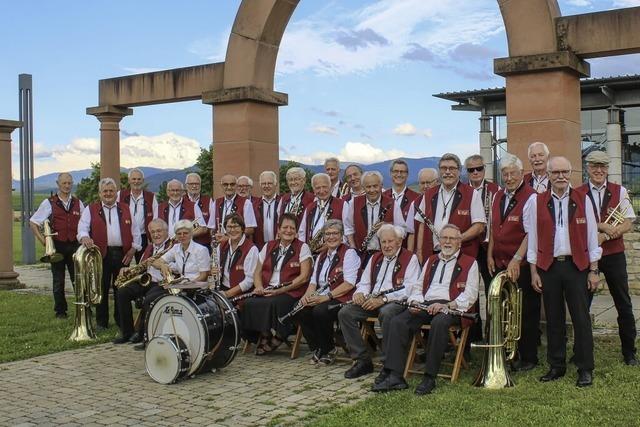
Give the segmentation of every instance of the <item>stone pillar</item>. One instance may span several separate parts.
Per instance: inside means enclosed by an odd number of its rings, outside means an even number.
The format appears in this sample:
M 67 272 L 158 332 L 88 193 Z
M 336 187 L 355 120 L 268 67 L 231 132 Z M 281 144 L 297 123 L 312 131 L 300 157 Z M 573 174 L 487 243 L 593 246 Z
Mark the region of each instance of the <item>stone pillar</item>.
M 14 271 L 13 248 L 13 227 L 12 191 L 11 134 L 16 128 L 23 126 L 21 121 L 0 120 L 0 227 L 0 234 L 3 238 L 3 242 L 0 245 L 0 289 L 8 289 L 23 288 L 24 286 L 18 279 L 18 274 Z
M 529 144 L 535 141 L 540 141 L 546 143 L 552 155 L 560 155 L 568 158 L 573 167 L 572 183 L 577 186 L 582 183 L 581 132 L 580 119 L 581 102 L 580 97 L 580 76 L 589 76 L 589 64 L 583 61 L 570 52 L 554 52 L 556 53 L 498 59 L 494 60 L 494 71 L 498 74 L 506 77 L 506 98 L 508 151 L 522 159 L 526 171 L 530 171 L 530 166 L 527 161 L 527 149 Z
M 247 175 L 257 182 L 261 171 L 271 170 L 278 174 L 279 166 L 279 144 L 278 107 L 287 104 L 288 98 L 286 94 L 271 91 L 254 87 L 243 87 L 203 93 L 203 103 L 213 105 L 213 188 L 215 197 L 221 196 L 220 179 L 225 173 L 232 173 L 237 176 Z
M 101 178 L 110 177 L 114 179 L 119 186 L 120 180 L 120 131 L 119 124 L 123 117 L 134 114 L 132 108 L 127 108 L 104 105 L 106 106 L 91 107 L 86 110 L 88 115 L 94 115 L 100 122 L 100 154 Z
M 620 116 L 620 108 L 612 105 L 608 110 L 608 120 L 606 132 L 607 142 L 606 150 L 610 158 L 608 181 L 620 184 L 622 183 L 622 151 L 621 142 L 622 138 Z
M 495 182 L 493 160 L 494 158 L 492 145 L 493 143 L 493 136 L 491 130 L 491 117 L 483 114 L 480 118 L 480 130 L 479 135 L 480 155 L 483 157 L 485 166 L 485 178 L 491 181 Z

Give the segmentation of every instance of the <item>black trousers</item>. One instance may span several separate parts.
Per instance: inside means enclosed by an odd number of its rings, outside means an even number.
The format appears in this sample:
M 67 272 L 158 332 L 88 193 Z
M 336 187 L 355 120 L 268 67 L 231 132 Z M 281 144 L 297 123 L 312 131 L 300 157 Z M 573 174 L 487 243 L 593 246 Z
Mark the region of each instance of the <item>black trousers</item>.
M 488 291 L 492 278 L 489 272 L 487 261 L 487 246 L 484 244 L 480 244 L 477 261 L 480 274 L 484 283 L 485 295 L 488 295 Z M 471 341 L 472 342 L 482 341 L 483 337 L 483 325 L 482 318 L 478 316 L 478 319 L 470 329 L 470 338 L 467 345 L 470 346 Z M 475 304 L 476 312 L 480 313 L 480 305 L 479 298 Z
M 541 294 L 535 291 L 531 285 L 531 274 L 529 264 L 525 263 L 520 269 L 520 275 L 517 283 L 522 292 L 522 312 L 521 337 L 518 343 L 518 349 L 519 359 L 523 362 L 538 364 L 538 356 L 537 352 L 540 333 Z M 505 270 L 497 270 L 496 274 L 500 272 Z
M 52 278 L 53 280 L 52 284 L 54 303 L 54 310 L 56 314 L 66 314 L 68 308 L 65 296 L 65 268 L 68 270 L 72 285 L 75 286 L 75 273 L 73 259 L 73 255 L 79 246 L 78 241 L 65 242 L 54 240 L 54 244 L 56 252 L 61 254 L 64 259 L 56 263 L 51 263 Z
M 141 234 L 141 249 L 138 251 L 136 251 L 134 257 L 136 261 L 136 263 L 139 263 L 146 248 L 148 244 L 147 234 L 145 233 L 146 234 Z
M 603 256 L 600 260 L 598 266 L 604 276 L 618 314 L 617 320 L 619 329 L 619 335 L 621 342 L 623 357 L 628 358 L 635 356 L 636 352 L 635 342 L 637 333 L 631 300 L 629 293 L 628 278 L 625 252 Z M 593 294 L 589 292 L 589 308 L 593 298 Z
M 588 307 L 589 293 L 587 286 L 587 270 L 579 271 L 571 259 L 564 261 L 554 261 L 548 271 L 538 270 L 543 286 L 543 299 L 547 321 L 547 359 L 551 368 L 566 369 L 566 321 L 565 300 L 570 314 L 574 331 L 574 358 L 575 364 L 579 370 L 591 371 L 594 367 L 592 325 Z
M 108 247 L 107 253 L 102 262 L 103 270 L 102 285 L 103 297 L 101 302 L 96 309 L 96 322 L 98 326 L 107 328 L 109 321 L 109 290 L 113 288 L 115 302 L 118 298 L 118 292 L 113 283 L 123 265 L 122 261 L 124 256 L 123 247 Z M 114 309 L 114 319 L 117 325 L 120 325 L 118 305 L 116 302 Z
M 411 313 L 408 309 L 391 319 L 389 334 L 390 334 L 384 368 L 393 372 L 398 376 L 402 377 L 404 370 L 411 341 L 422 325 L 430 323 L 431 327 L 428 336 L 426 352 L 425 374 L 435 378 L 438 374 L 443 356 L 449 342 L 449 328 L 453 325 L 460 325 L 460 317 L 447 314 L 439 313 L 434 316 L 422 311 L 416 314 Z M 438 302 L 446 303 L 448 301 L 428 301 L 427 304 Z
M 300 324 L 304 336 L 309 346 L 312 351 L 318 350 L 321 355 L 327 354 L 335 347 L 334 336 L 334 324 L 337 320 L 339 310 L 335 309 L 329 311 L 328 307 L 337 303 L 334 301 L 329 301 L 310 307 L 306 307 L 296 315 L 295 320 Z
M 143 334 L 145 342 L 148 342 L 147 330 L 146 325 L 146 317 L 149 313 L 151 309 L 151 304 L 155 301 L 162 296 L 170 294 L 167 290 L 160 286 L 153 283 L 149 286 L 149 289 L 144 296 L 142 307 L 142 315 L 141 320 L 139 327 L 136 332 Z
M 142 310 L 143 310 L 142 316 L 143 320 L 146 313 L 144 301 L 147 299 L 145 295 L 158 296 L 166 292 L 164 289 L 153 283 L 148 286 L 144 287 L 138 283 L 134 283 L 118 290 L 116 302 L 120 318 L 120 327 L 122 336 L 126 338 L 130 337 L 135 332 L 140 332 L 144 331 L 144 320 L 141 324 L 140 330 L 134 331 L 132 303 L 139 298 L 144 297 Z M 153 299 L 147 303 L 147 309 Z

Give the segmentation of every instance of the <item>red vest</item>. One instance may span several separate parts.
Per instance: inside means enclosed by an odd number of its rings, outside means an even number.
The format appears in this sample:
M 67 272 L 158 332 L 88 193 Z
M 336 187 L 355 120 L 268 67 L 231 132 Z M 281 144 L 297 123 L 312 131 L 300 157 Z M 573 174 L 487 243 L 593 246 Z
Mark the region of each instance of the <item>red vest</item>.
M 280 273 L 280 283 L 290 282 L 300 275 L 301 269 L 300 256 L 301 248 L 304 243 L 297 239 L 294 239 L 286 253 L 284 259 Z M 274 240 L 267 243 L 266 250 L 266 257 L 262 267 L 262 278 L 263 286 L 266 287 L 270 280 L 278 257 L 280 240 Z M 300 298 L 306 291 L 308 282 L 293 290 L 286 293 L 294 298 Z
M 308 205 L 314 201 L 315 197 L 313 193 L 303 190 L 301 202 L 298 208 L 297 219 L 297 225 L 299 226 L 301 222 L 304 210 Z M 284 213 L 287 206 L 291 198 L 291 193 L 286 193 L 281 197 L 279 207 L 279 217 Z
M 154 193 L 143 189 L 143 201 L 144 223 L 144 233 L 148 232 L 148 227 L 149 223 L 153 220 L 153 207 Z M 120 191 L 119 197 L 119 201 L 129 206 L 130 202 L 131 194 L 131 189 L 125 189 Z
M 233 254 L 233 257 L 230 262 L 229 275 L 230 288 L 237 286 L 242 280 L 244 280 L 247 274 L 253 275 L 253 271 L 249 272 L 244 272 L 244 262 L 249 252 L 254 245 L 252 241 L 247 237 L 243 243 L 243 244 L 239 246 Z M 224 271 L 227 260 L 229 248 L 229 241 L 224 241 L 220 246 L 220 283 L 222 283 L 224 275 Z
M 321 215 L 327 219 L 333 219 L 342 220 L 342 215 L 344 203 L 341 199 L 331 196 L 329 200 L 329 205 Z M 313 236 L 314 221 L 318 207 L 318 202 L 314 201 L 306 207 L 306 225 L 304 223 L 306 242 L 310 242 L 312 240 Z
M 400 206 L 405 222 L 407 220 L 408 212 L 412 202 L 419 198 L 420 194 L 406 187 Z M 392 188 L 384 190 L 383 195 L 393 199 L 393 192 Z
M 491 228 L 491 232 L 493 240 L 493 257 L 497 267 L 500 269 L 505 269 L 517 251 L 526 235 L 523 222 L 523 209 L 527 201 L 532 194 L 536 194 L 535 190 L 523 182 L 510 200 L 504 215 L 502 214 L 505 201 L 505 190 L 500 190 L 496 193 L 492 208 Z M 526 255 L 522 262 L 523 265 L 526 261 Z
M 615 183 L 607 182 L 606 189 L 602 201 L 602 207 L 600 211 L 598 210 L 597 201 L 592 198 L 589 183 L 584 184 L 577 189 L 586 195 L 592 203 L 593 209 L 598 223 L 604 222 L 613 209 L 619 204 L 620 198 L 621 186 Z M 613 254 L 621 253 L 625 251 L 624 242 L 622 235 L 621 237 L 603 242 L 601 246 L 603 251 L 602 256 Z
M 104 259 L 107 253 L 107 225 L 101 202 L 94 202 L 88 206 L 91 215 L 90 230 L 90 236 L 94 243 L 99 249 Z M 120 229 L 124 253 L 126 253 L 131 249 L 133 240 L 132 231 L 132 221 L 130 213 L 129 206 L 117 201 L 115 211 L 117 213 Z
M 252 203 L 257 225 L 252 237 L 255 244 L 260 250 L 266 242 L 264 240 L 264 220 L 263 211 L 264 205 L 262 197 L 253 199 Z M 275 204 L 273 211 L 273 215 L 271 219 L 272 223 L 273 223 L 274 237 L 277 238 L 278 221 L 278 211 L 277 207 L 280 200 L 280 196 L 276 195 L 272 203 Z
M 470 186 L 459 182 L 457 186 L 455 195 L 453 197 L 449 218 L 449 223 L 458 226 L 463 234 L 471 227 L 471 203 L 474 191 Z M 433 222 L 435 217 L 439 195 L 440 186 L 436 186 L 428 189 L 422 197 L 416 201 L 416 207 L 420 207 L 423 199 L 425 200 L 423 214 Z M 433 254 L 433 237 L 430 229 L 425 224 L 424 228 L 423 243 L 422 247 L 423 255 L 422 259 L 426 259 Z M 462 243 L 461 252 L 476 259 L 479 249 L 479 239 L 473 239 L 473 240 Z M 420 223 L 417 220 L 415 224 L 417 230 Z
M 449 300 L 453 301 L 465 290 L 469 272 L 475 261 L 475 259 L 460 252 L 455 265 L 451 278 L 449 288 Z M 440 260 L 438 254 L 430 255 L 427 261 L 427 270 L 424 276 L 422 287 L 423 296 L 426 295 L 434 276 Z M 473 324 L 473 320 L 461 318 L 463 328 Z M 466 311 L 469 312 L 475 312 L 475 303 Z
M 337 251 L 332 260 L 327 277 L 327 281 L 331 284 L 329 287 L 331 291 L 338 287 L 344 282 L 343 271 L 343 266 L 345 255 L 349 247 L 342 243 L 336 250 Z M 327 250 L 323 250 L 320 254 L 317 261 L 318 265 L 315 280 L 316 285 L 319 283 L 320 275 L 323 265 L 327 257 Z M 351 291 L 346 294 L 336 298 L 341 302 L 346 302 L 350 300 L 355 288 L 355 283 L 353 283 L 354 287 Z
M 235 195 L 231 207 L 231 212 L 227 212 L 227 215 L 231 213 L 235 213 L 239 215 L 242 219 L 246 221 L 246 218 L 244 218 L 244 207 L 246 202 L 248 202 L 247 199 L 239 195 Z M 214 230 L 218 231 L 217 230 L 219 224 L 223 224 L 224 220 L 223 216 L 225 197 L 220 197 L 215 200 L 216 218 L 217 224 L 214 224 Z
M 197 204 L 201 211 L 205 222 L 205 224 L 200 224 L 205 227 L 208 223 L 211 215 L 210 209 L 210 205 L 211 197 L 206 195 L 201 194 L 197 202 Z M 194 239 L 195 242 L 207 247 L 211 245 L 211 234 L 208 232 L 204 234 L 196 237 Z M 186 200 L 190 201 L 187 195 L 183 196 L 183 201 Z
M 147 259 L 152 255 L 153 251 L 153 246 L 154 246 L 152 242 L 149 242 L 149 243 L 145 249 L 142 256 L 140 260 L 141 262 Z M 169 238 L 165 243 L 163 247 L 165 249 L 166 249 L 171 245 L 173 244 Z
M 50 218 L 51 227 L 53 232 L 58 234 L 52 237 L 54 240 L 62 242 L 71 242 L 76 241 L 78 223 L 80 218 L 80 202 L 78 198 L 71 196 L 69 207 L 69 211 L 65 210 L 64 205 L 57 194 L 52 196 L 48 199 L 50 203 L 52 211 Z
M 355 244 L 356 249 L 360 249 L 363 242 L 368 233 L 369 217 L 367 206 L 367 199 L 366 195 L 354 197 L 353 202 L 353 222 L 355 231 L 354 236 Z M 380 215 L 384 211 L 383 222 L 393 224 L 394 222 L 394 202 L 392 198 L 382 195 L 380 200 L 379 213 L 378 218 L 373 218 L 375 219 L 374 223 L 380 219 Z
M 181 203 L 179 215 L 179 220 L 186 219 L 191 221 L 195 220 L 194 203 L 187 199 L 188 200 L 183 199 Z M 158 211 L 158 217 L 169 223 L 169 213 L 170 209 L 168 201 L 166 201 L 159 204 Z M 206 224 L 200 224 L 200 226 L 206 226 Z
M 408 266 L 413 256 L 413 253 L 404 248 L 401 248 L 396 261 L 392 274 L 392 284 L 394 288 L 397 288 L 404 285 L 404 277 Z M 370 286 L 369 293 L 373 292 L 374 286 L 376 284 L 376 280 L 381 272 L 381 268 L 384 260 L 384 255 L 382 251 L 378 251 L 372 256 L 369 262 L 371 263 L 370 276 Z
M 584 193 L 571 189 L 569 197 L 568 208 L 569 236 L 572 259 L 576 267 L 581 271 L 586 270 L 589 266 L 589 256 L 587 232 L 587 221 L 585 211 L 585 197 Z M 556 229 L 555 224 L 555 217 L 556 215 L 552 198 L 551 190 L 537 195 L 537 234 L 538 240 L 537 261 L 536 265 L 543 270 L 547 271 L 553 262 L 554 242 L 555 233 Z

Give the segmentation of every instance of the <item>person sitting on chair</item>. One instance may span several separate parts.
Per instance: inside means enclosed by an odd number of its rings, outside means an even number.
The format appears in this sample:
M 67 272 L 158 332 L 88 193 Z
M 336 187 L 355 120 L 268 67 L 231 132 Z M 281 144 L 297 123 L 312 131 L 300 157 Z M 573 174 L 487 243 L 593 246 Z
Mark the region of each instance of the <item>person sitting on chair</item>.
M 388 331 L 389 337 L 385 349 L 387 355 L 383 369 L 374 382 L 372 390 L 378 392 L 406 389 L 408 386 L 403 377 L 409 347 L 412 339 L 424 324 L 431 324 L 426 350 L 426 362 L 424 378 L 414 392 L 419 395 L 429 394 L 436 387 L 436 379 L 445 350 L 449 341 L 449 328 L 453 325 L 460 324 L 461 317 L 447 313 L 448 310 L 468 311 L 475 303 L 478 297 L 479 276 L 477 262 L 473 257 L 462 254 L 460 250 L 462 239 L 460 229 L 451 223 L 443 226 L 439 233 L 440 253 L 429 257 L 416 284 L 409 291 L 408 304 L 417 303 L 427 305 L 427 311 L 411 307 L 392 319 Z
M 188 220 L 180 220 L 176 222 L 174 230 L 176 239 L 178 244 L 174 245 L 170 251 L 166 253 L 152 264 L 156 268 L 160 269 L 164 277 L 175 276 L 176 274 L 193 282 L 206 282 L 210 271 L 210 258 L 207 248 L 193 241 L 193 223 Z

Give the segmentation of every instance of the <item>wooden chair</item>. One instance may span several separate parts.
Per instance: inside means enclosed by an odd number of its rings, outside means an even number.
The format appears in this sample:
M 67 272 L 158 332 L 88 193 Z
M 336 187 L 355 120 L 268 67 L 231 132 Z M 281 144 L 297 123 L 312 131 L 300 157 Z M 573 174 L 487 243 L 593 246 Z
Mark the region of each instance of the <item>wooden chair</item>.
M 461 326 L 450 326 L 449 331 L 450 341 L 455 350 L 455 357 L 452 368 L 451 374 L 439 373 L 438 376 L 450 379 L 453 384 L 457 381 L 461 367 L 468 368 L 468 365 L 464 358 L 464 350 L 469 332 L 469 327 L 462 328 Z M 411 374 L 423 374 L 423 371 L 414 370 L 413 367 L 416 355 L 416 351 L 418 346 L 418 341 L 421 341 L 424 348 L 426 348 L 426 344 L 422 336 L 422 331 L 429 330 L 431 325 L 423 325 L 413 338 L 410 346 L 405 367 L 404 374 L 405 380 Z M 460 333 L 460 338 L 456 340 L 456 333 Z M 446 365 L 451 365 L 451 363 L 442 362 Z
M 290 357 L 291 359 L 295 359 L 299 356 L 300 346 L 303 336 L 301 327 L 298 324 L 297 329 L 293 343 L 285 340 L 285 344 L 291 348 Z M 252 343 L 245 341 L 243 351 L 244 354 L 251 352 Z

